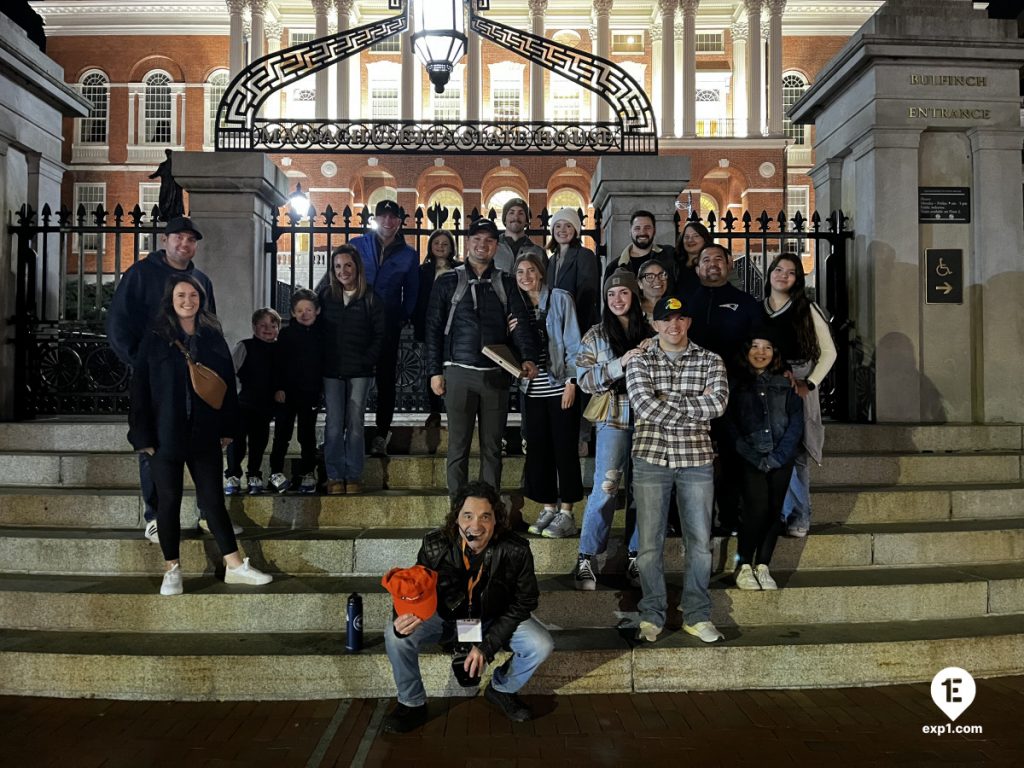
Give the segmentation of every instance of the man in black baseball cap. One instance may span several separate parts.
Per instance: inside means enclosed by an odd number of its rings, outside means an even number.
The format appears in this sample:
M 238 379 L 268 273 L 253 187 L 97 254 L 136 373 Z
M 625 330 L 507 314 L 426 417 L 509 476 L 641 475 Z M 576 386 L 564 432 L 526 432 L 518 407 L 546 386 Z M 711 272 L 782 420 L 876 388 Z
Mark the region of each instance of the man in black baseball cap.
M 177 233 L 186 232 L 191 232 L 194 236 L 194 240 L 198 241 L 204 239 L 201 233 L 189 217 L 181 216 L 173 218 L 169 221 L 163 233 L 165 236 Z
M 480 217 L 471 223 L 467 231 L 467 238 L 472 238 L 476 235 L 482 233 L 488 235 L 497 241 L 499 237 L 499 231 L 495 223 L 487 217 Z

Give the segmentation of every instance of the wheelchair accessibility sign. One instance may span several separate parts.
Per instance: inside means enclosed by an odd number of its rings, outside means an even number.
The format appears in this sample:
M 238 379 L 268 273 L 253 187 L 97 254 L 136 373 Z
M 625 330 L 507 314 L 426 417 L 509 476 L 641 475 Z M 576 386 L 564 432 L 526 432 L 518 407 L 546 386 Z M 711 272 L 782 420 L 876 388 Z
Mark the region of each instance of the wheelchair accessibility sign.
M 926 304 L 963 304 L 963 251 L 958 249 L 927 249 L 925 253 L 926 259 Z

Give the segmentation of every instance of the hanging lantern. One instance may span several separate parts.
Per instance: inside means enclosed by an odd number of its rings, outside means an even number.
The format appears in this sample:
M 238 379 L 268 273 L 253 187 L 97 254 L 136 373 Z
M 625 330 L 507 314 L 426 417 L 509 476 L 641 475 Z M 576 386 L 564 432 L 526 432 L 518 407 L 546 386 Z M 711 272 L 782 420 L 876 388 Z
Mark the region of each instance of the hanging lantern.
M 415 0 L 416 33 L 411 38 L 414 51 L 426 69 L 436 93 L 442 94 L 455 65 L 465 53 L 467 42 L 463 4 L 462 0 Z

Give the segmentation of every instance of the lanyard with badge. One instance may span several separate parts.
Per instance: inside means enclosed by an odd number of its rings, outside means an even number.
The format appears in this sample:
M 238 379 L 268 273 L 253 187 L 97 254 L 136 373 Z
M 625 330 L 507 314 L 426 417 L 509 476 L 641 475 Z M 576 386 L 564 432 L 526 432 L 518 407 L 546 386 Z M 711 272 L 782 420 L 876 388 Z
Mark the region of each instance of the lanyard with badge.
M 467 585 L 468 605 L 468 618 L 456 620 L 458 641 L 466 643 L 477 643 L 482 642 L 482 634 L 481 619 L 472 617 L 473 603 L 473 593 L 482 576 L 484 567 L 482 559 L 475 575 L 472 574 L 470 560 L 466 553 L 466 542 L 464 537 L 461 542 L 461 553 L 464 566 L 469 576 Z

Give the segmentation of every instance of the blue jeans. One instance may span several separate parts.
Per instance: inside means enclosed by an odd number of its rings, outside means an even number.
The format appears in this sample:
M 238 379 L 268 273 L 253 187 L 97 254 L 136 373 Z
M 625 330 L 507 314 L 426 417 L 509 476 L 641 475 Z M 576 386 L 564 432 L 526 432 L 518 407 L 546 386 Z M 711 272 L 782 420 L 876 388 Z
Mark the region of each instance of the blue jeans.
M 781 520 L 791 528 L 809 528 L 811 516 L 809 454 L 802 449 L 795 459 L 793 471 L 781 513 Z
M 355 481 L 361 480 L 365 462 L 364 429 L 364 413 L 371 377 L 348 379 L 324 378 L 324 396 L 326 408 L 324 455 L 328 480 Z
M 597 435 L 593 485 L 583 516 L 579 550 L 581 554 L 595 555 L 605 553 L 619 488 L 623 486 L 630 457 L 633 430 L 616 428 L 600 421 L 596 426 Z M 628 552 L 636 552 L 638 548 L 638 530 L 635 526 L 628 547 Z
M 445 623 L 436 612 L 431 618 L 421 624 L 411 635 L 400 637 L 395 633 L 390 615 L 384 630 L 386 652 L 392 667 L 397 689 L 397 698 L 401 704 L 411 707 L 422 706 L 426 701 L 426 695 L 421 676 L 419 665 L 420 648 L 424 645 L 439 642 L 444 634 Z M 551 636 L 541 624 L 531 617 L 520 623 L 513 634 L 509 644 L 513 653 L 511 664 L 495 669 L 491 685 L 499 692 L 516 693 L 526 684 L 539 666 L 551 653 L 554 647 Z
M 664 548 L 666 526 L 671 490 L 675 486 L 685 549 L 684 587 L 680 607 L 686 624 L 691 625 L 711 619 L 711 601 L 708 589 L 712 564 L 711 543 L 711 528 L 714 487 L 712 465 L 676 468 L 658 466 L 635 458 L 633 487 L 637 503 L 637 527 L 639 531 L 639 552 L 637 562 L 643 595 L 638 604 L 640 619 L 664 628 L 667 614 L 667 595 L 664 577 Z

